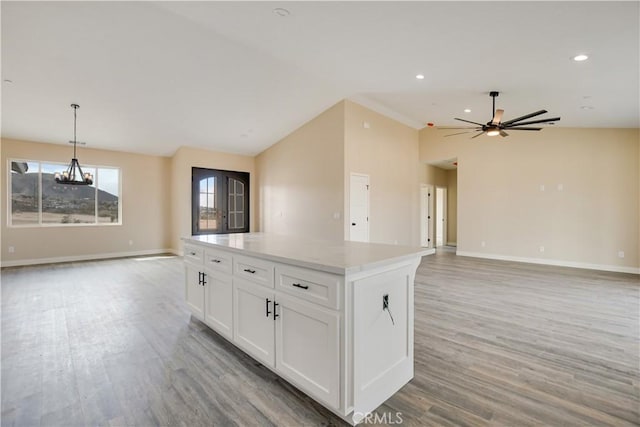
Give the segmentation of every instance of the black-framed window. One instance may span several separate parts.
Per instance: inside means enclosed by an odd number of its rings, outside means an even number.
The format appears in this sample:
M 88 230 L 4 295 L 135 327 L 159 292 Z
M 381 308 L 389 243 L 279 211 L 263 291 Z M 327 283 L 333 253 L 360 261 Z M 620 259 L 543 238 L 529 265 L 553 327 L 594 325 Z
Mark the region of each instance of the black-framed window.
M 192 167 L 192 235 L 249 232 L 249 223 L 250 213 L 249 209 L 250 181 L 250 173 L 230 171 Z

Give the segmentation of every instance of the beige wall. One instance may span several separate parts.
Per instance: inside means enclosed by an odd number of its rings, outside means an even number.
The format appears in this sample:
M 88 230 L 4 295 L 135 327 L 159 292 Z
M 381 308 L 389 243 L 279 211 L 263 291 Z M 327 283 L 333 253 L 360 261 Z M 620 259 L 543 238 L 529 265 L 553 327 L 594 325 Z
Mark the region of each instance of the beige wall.
M 36 160 L 69 163 L 73 147 L 68 146 L 2 139 L 1 168 L 0 174 L 2 181 L 0 214 L 2 238 L 2 265 L 18 261 L 48 260 L 54 258 L 93 256 L 127 253 L 140 253 L 166 250 L 170 247 L 169 218 L 170 195 L 168 170 L 170 166 L 168 158 L 86 148 L 82 147 L 77 150 L 81 165 L 115 166 L 121 168 L 122 186 L 122 225 L 104 226 L 19 227 L 8 227 L 8 159 Z M 10 245 L 16 249 L 14 253 L 7 252 Z
M 349 236 L 349 186 L 351 173 L 356 173 L 369 175 L 370 193 L 370 211 L 369 220 L 370 242 L 419 246 L 420 242 L 420 208 L 419 203 L 420 181 L 424 176 L 425 168 L 418 160 L 418 131 L 412 128 L 350 101 L 345 101 L 345 164 L 344 168 L 345 180 L 344 194 L 345 214 L 345 238 Z M 365 121 L 369 127 L 364 126 Z
M 343 240 L 343 231 L 344 145 L 344 103 L 340 102 L 324 112 L 257 156 L 256 164 L 260 189 L 259 200 L 260 231 L 281 234 L 294 234 L 305 237 Z
M 499 256 L 585 266 L 615 268 L 632 272 L 640 266 L 639 241 L 640 192 L 639 153 L 640 136 L 638 129 L 587 129 L 549 128 L 539 132 L 513 132 L 507 139 L 483 137 L 472 141 L 462 136 L 443 139 L 436 129 L 425 129 L 420 132 L 420 158 L 424 163 L 453 158 L 458 158 L 458 213 L 457 242 L 459 251 L 485 256 Z M 625 258 L 618 258 L 618 251 L 625 251 Z M 542 184 L 546 191 L 539 190 Z
M 196 167 L 244 172 L 248 172 L 250 176 L 250 209 L 251 213 L 250 222 L 251 231 L 255 230 L 257 214 L 257 198 L 258 188 L 256 179 L 255 158 L 248 156 L 238 155 L 185 147 L 180 147 L 170 160 L 171 182 L 171 249 L 177 253 L 182 253 L 182 247 L 181 237 L 191 236 L 191 181 L 192 167 Z
M 446 183 L 447 190 L 447 244 L 456 245 L 457 243 L 457 169 L 446 170 L 447 184 Z
M 448 183 L 447 174 L 447 170 L 434 166 L 426 164 L 421 169 L 422 173 L 421 174 L 422 177 L 420 181 L 421 183 L 430 185 L 434 186 L 446 187 Z

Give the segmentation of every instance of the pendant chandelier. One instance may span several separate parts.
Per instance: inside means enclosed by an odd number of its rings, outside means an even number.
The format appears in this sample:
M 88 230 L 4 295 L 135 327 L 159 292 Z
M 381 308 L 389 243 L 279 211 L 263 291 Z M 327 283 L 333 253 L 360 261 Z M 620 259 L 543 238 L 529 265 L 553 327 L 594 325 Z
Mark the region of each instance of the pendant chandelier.
M 71 106 L 74 110 L 74 140 L 68 142 L 73 142 L 74 150 L 73 157 L 66 171 L 62 172 L 56 172 L 54 176 L 56 182 L 60 184 L 77 185 L 89 185 L 93 184 L 93 176 L 88 172 L 84 174 L 76 156 L 76 123 L 77 119 L 76 115 L 79 104 L 71 104 Z

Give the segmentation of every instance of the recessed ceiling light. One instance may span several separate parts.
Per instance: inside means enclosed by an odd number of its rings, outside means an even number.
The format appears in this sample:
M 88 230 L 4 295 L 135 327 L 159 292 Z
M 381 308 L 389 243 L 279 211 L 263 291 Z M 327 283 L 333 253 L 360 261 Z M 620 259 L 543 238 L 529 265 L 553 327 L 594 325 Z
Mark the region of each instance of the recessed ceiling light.
M 579 62 L 587 60 L 589 57 L 588 55 L 584 54 L 579 54 L 575 56 L 574 55 L 573 60 Z
M 425 78 L 425 76 L 421 74 L 417 74 L 419 75 L 416 75 L 416 79 L 417 79 L 421 80 Z
M 286 17 L 290 15 L 290 11 L 284 8 L 274 8 L 273 11 L 273 13 L 281 17 Z
M 471 109 L 467 108 L 465 109 L 464 110 L 465 113 L 470 113 L 471 111 Z
M 583 110 L 592 110 L 595 108 L 592 106 L 581 106 L 580 108 Z

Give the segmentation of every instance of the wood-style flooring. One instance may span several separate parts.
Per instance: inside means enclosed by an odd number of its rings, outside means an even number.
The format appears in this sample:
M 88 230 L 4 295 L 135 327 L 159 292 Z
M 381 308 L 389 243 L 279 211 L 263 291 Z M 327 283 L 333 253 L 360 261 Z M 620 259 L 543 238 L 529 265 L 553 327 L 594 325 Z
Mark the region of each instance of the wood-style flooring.
M 152 257 L 2 269 L 1 426 L 256 426 L 343 425 L 345 423 L 190 316 L 183 301 L 183 266 L 180 257 Z M 415 294 L 415 378 L 377 410 L 373 423 L 412 426 L 640 426 L 640 287 L 639 276 L 457 257 L 449 252 L 425 257 L 417 272 Z

